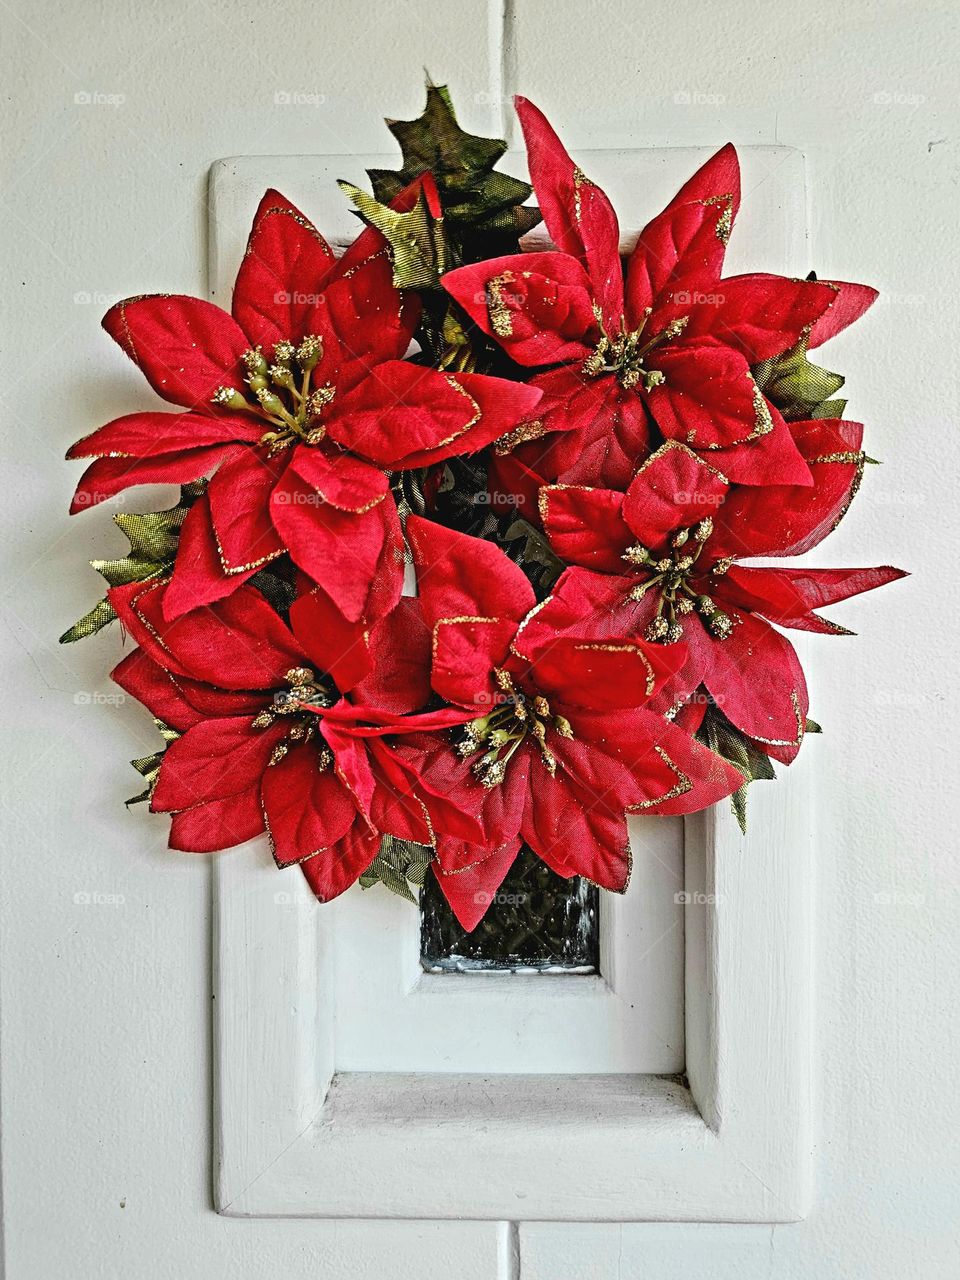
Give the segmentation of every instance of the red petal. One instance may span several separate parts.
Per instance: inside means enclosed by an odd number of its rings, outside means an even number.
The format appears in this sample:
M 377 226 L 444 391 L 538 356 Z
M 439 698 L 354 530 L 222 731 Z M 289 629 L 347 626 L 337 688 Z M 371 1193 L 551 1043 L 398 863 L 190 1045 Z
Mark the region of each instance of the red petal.
M 323 671 L 328 673 L 342 692 L 352 690 L 370 672 L 371 660 L 368 626 L 364 621 L 349 622 L 323 589 L 317 588 L 295 599 L 289 614 L 291 628 L 308 658 Z
M 415 712 L 430 701 L 431 635 L 425 623 L 417 600 L 406 596 L 373 628 L 370 640 L 373 662 L 372 667 L 354 689 L 352 700 L 357 703 L 393 713 Z
M 203 720 L 188 729 L 184 735 L 171 743 L 165 752 L 158 779 L 150 804 L 151 812 L 189 809 L 203 803 L 236 795 L 256 785 L 267 766 L 273 749 L 286 732 L 286 726 L 278 723 L 265 729 L 254 729 L 249 716 Z
M 246 573 L 281 555 L 285 548 L 270 519 L 270 496 L 286 465 L 286 459 L 269 459 L 260 450 L 244 449 L 221 465 L 211 480 L 207 492 L 210 514 L 220 561 L 224 572 L 230 575 Z
M 322 236 L 300 211 L 274 189 L 266 191 L 258 207 L 234 289 L 232 313 L 252 345 L 271 346 L 284 339 L 298 342 L 307 335 L 316 332 L 315 318 L 323 284 L 335 262 L 333 252 Z
M 116 419 L 75 443 L 67 452 L 67 459 L 95 457 L 118 457 L 143 459 L 238 441 L 256 442 L 263 433 L 263 425 L 241 415 L 209 416 L 193 413 L 141 412 L 125 415 Z
M 853 323 L 869 309 L 878 297 L 877 291 L 869 286 L 835 281 L 824 281 L 823 283 L 831 286 L 839 292 L 830 308 L 814 325 L 808 337 L 807 346 L 809 350 L 814 349 Z
M 590 276 L 594 294 L 610 324 L 618 324 L 623 314 L 623 281 L 619 250 L 619 227 L 615 212 L 606 194 L 576 167 L 552 127 L 538 108 L 521 96 L 514 99 L 527 147 L 530 176 L 547 229 L 558 248 L 580 260 Z
M 146 653 L 138 648 L 126 656 L 111 673 L 111 678 L 127 693 L 141 702 L 159 720 L 181 732 L 199 721 L 202 717 L 187 700 L 169 674 Z
M 863 467 L 863 456 L 860 450 L 862 427 L 858 424 L 823 420 L 788 424 L 792 436 L 809 467 L 813 482 L 812 487 L 778 484 L 761 487 L 734 487 L 715 517 L 715 532 L 708 545 L 711 557 L 766 555 L 798 555 L 819 543 L 839 523 L 858 487 Z
M 516 634 L 516 623 L 510 619 L 456 617 L 452 619 L 439 619 L 434 626 L 431 682 L 434 689 L 444 700 L 475 709 L 478 716 L 490 710 L 502 696 L 493 674 L 493 668 L 504 665 L 509 655 L 511 642 Z
M 442 279 L 443 286 L 483 331 L 498 342 L 519 365 L 534 366 L 586 359 L 600 335 L 593 309 L 593 300 L 589 278 L 577 260 L 563 253 L 537 252 L 491 259 L 449 272 Z
M 142 371 L 153 388 L 168 401 L 213 414 L 212 397 L 222 384 L 244 393 L 242 355 L 250 345 L 244 333 L 229 314 L 209 302 L 181 295 L 153 295 L 120 302 L 108 310 L 102 325 Z
M 218 445 L 170 454 L 158 455 L 140 460 L 124 457 L 99 458 L 84 471 L 71 503 L 70 513 L 74 514 L 107 500 L 129 487 L 142 484 L 173 483 L 184 484 L 194 481 L 208 474 L 223 457 L 234 449 L 232 445 Z
M 691 526 L 714 514 L 726 495 L 729 487 L 724 476 L 685 446 L 674 441 L 667 441 L 641 465 L 623 500 L 623 516 L 634 536 L 630 541 L 637 541 L 648 549 L 665 549 L 671 535 L 681 528 Z
M 349 832 L 357 817 L 357 805 L 353 795 L 331 766 L 320 770 L 318 746 L 313 741 L 293 748 L 277 763 L 263 772 L 262 792 L 263 808 L 277 863 L 281 867 L 303 861 L 324 850 L 329 850 Z
M 381 838 L 379 834 L 371 832 L 364 822 L 357 821 L 346 834 L 331 847 L 304 861 L 299 865 L 310 888 L 321 902 L 328 902 L 341 894 L 355 882 L 375 858 L 380 846 Z
M 587 741 L 561 741 L 556 750 L 559 764 L 554 777 L 538 766 L 536 756 L 521 832 L 533 851 L 560 876 L 584 875 L 602 887 L 621 893 L 629 880 L 631 858 L 623 805 L 616 799 L 623 779 L 630 777 L 624 763 Z
M 302 446 L 297 446 L 294 451 L 291 468 L 321 499 L 320 506 L 328 504 L 339 511 L 362 514 L 378 504 L 388 494 L 390 486 L 387 476 L 382 470 L 362 460 L 343 453 Z
M 743 776 L 732 766 L 691 737 L 692 726 L 682 728 L 659 719 L 654 722 L 652 713 L 640 712 L 652 720 L 646 730 L 655 741 L 654 752 L 667 772 L 657 776 L 651 758 L 645 757 L 648 767 L 644 780 L 649 792 L 644 800 L 631 807 L 632 811 L 660 816 L 685 814 L 700 811 L 729 796 L 743 784 Z M 700 702 L 701 715 L 706 706 L 706 698 Z
M 436 862 L 431 864 L 431 868 L 450 907 L 462 927 L 469 933 L 474 930 L 495 900 L 497 892 L 519 851 L 520 841 L 515 839 L 506 843 L 479 861 L 473 862 L 459 870 L 447 872 Z
M 683 338 L 691 343 L 703 338 L 712 338 L 740 352 L 752 364 L 774 357 L 788 350 L 830 308 L 837 296 L 836 291 L 827 285 L 760 273 L 724 278 L 717 287 L 717 304 L 708 301 L 697 304 L 698 294 L 692 295 L 692 305 L 676 309 L 690 317 Z M 661 317 L 651 316 L 650 332 L 658 332 L 665 322 Z
M 664 435 L 696 449 L 729 447 L 755 438 L 772 428 L 772 410 L 758 391 L 745 357 L 733 349 L 711 342 L 694 344 L 678 343 L 651 352 L 650 360 L 665 376 L 665 383 L 652 389 L 648 397 L 650 411 Z
M 532 682 L 549 700 L 553 709 L 572 713 L 571 707 L 602 711 L 636 707 L 650 698 L 685 661 L 686 652 L 684 644 L 657 645 L 634 641 L 609 639 L 590 641 L 559 635 L 547 642 L 540 640 L 530 645 L 525 631 L 518 635 L 513 650 L 527 657 L 526 648 L 532 649 Z M 540 611 L 540 619 L 548 612 L 546 608 Z M 590 623 L 586 619 L 584 629 L 589 631 Z
M 907 575 L 901 570 L 887 566 L 868 569 L 805 569 L 749 568 L 733 566 L 722 582 L 723 601 L 732 603 L 735 607 L 763 614 L 768 620 L 781 626 L 807 630 L 848 634 L 845 629 L 815 617 L 814 610 L 879 587 Z
M 246 584 L 226 599 L 169 622 L 162 613 L 164 582 L 155 580 L 111 589 L 108 596 L 122 623 L 146 652 L 167 670 L 225 689 L 247 690 L 280 687 L 286 670 L 303 664 L 304 657 L 285 624 L 256 589 Z
M 364 380 L 338 407 L 337 415 L 329 422 L 329 433 L 338 443 L 384 467 L 413 466 L 477 448 L 515 424 L 521 413 L 538 403 L 539 393 L 526 387 L 476 375 L 451 376 L 405 361 L 392 361 L 379 366 L 375 376 Z M 516 404 L 515 416 L 497 416 L 498 432 L 473 431 L 483 423 L 483 410 L 472 390 L 484 396 L 484 405 L 495 415 L 495 395 L 507 400 L 507 415 Z
M 426 622 L 432 628 L 440 618 L 506 618 L 518 622 L 536 603 L 534 592 L 524 574 L 499 548 L 484 540 L 456 532 L 415 516 L 408 519 L 406 529 L 417 572 L 418 593 Z
M 539 506 L 542 522 L 554 550 L 565 561 L 601 572 L 624 573 L 626 566 L 622 557 L 624 551 L 635 539 L 622 514 L 624 495 L 617 491 L 567 485 L 543 486 L 539 493 Z
M 271 501 L 271 517 L 296 564 L 323 588 L 349 621 L 356 622 L 363 616 L 379 576 L 383 576 L 392 598 L 386 607 L 391 607 L 402 587 L 402 561 L 384 563 L 383 551 L 399 533 L 396 509 L 392 500 L 381 501 L 363 513 L 344 512 L 328 503 L 290 467 L 275 489 Z
M 578 369 L 567 367 L 536 376 L 532 384 L 543 389 L 544 399 L 536 410 L 537 420 L 545 433 L 556 433 L 520 446 L 518 456 L 524 464 L 552 480 L 568 483 L 613 488 L 626 488 L 635 472 L 638 461 L 648 454 L 651 430 L 649 417 L 642 397 L 632 390 L 622 388 L 612 374 L 589 379 Z
M 324 293 L 324 306 L 329 330 L 336 335 L 338 370 L 336 381 L 338 393 L 345 394 L 369 375 L 376 376 L 379 363 L 398 359 L 406 354 L 421 311 L 419 296 L 409 291 L 401 293 L 393 287 L 393 267 L 388 251 L 383 247 L 345 274 L 327 284 Z M 337 272 L 344 270 L 342 260 Z
M 660 214 L 651 221 L 641 234 L 629 261 L 627 277 L 627 305 L 630 322 L 635 325 L 642 321 L 645 310 L 670 289 L 679 289 L 683 282 L 698 281 L 709 287 L 719 278 L 727 240 L 739 207 L 740 193 L 739 166 L 735 149 L 729 143 L 701 167 Z
M 239 845 L 262 834 L 265 830 L 260 801 L 260 787 L 256 785 L 239 794 L 201 804 L 172 815 L 169 842 L 170 847 L 181 851 L 201 853 L 214 852 Z
M 733 484 L 766 486 L 781 485 L 804 486 L 807 493 L 812 482 L 811 472 L 794 441 L 790 426 L 772 406 L 768 406 L 772 423 L 772 430 L 750 441 L 727 448 L 705 452 L 706 461 L 720 470 Z
M 245 572 L 227 575 L 224 571 L 211 518 L 207 497 L 203 496 L 196 501 L 188 512 L 181 527 L 177 554 L 171 578 L 163 595 L 163 617 L 171 621 L 194 609 L 221 599 L 230 594 L 259 570 L 256 565 Z
M 722 641 L 709 636 L 695 616 L 689 618 L 683 631 L 691 649 L 701 649 L 704 665 L 703 681 L 724 715 L 737 727 L 762 745 L 769 755 L 786 763 L 795 758 L 802 739 L 808 708 L 808 696 L 803 672 L 796 654 L 788 640 L 761 619 L 748 613 L 733 615 L 735 623 L 732 634 Z

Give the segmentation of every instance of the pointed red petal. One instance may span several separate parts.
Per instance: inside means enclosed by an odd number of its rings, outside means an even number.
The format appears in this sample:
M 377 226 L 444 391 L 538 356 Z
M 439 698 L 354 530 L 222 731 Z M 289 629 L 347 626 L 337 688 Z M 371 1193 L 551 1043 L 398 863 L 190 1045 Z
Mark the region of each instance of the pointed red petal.
M 520 841 L 515 839 L 507 842 L 479 861 L 473 862 L 456 871 L 444 871 L 438 862 L 431 863 L 431 869 L 452 911 L 463 928 L 469 933 L 475 929 L 495 900 L 497 892 L 519 851 Z
M 263 729 L 254 729 L 249 716 L 202 720 L 169 745 L 165 753 L 150 804 L 151 811 L 156 812 L 187 809 L 203 803 L 236 795 L 256 785 L 267 767 L 272 751 L 287 730 L 281 723 Z
M 121 416 L 75 443 L 67 452 L 67 459 L 119 457 L 143 459 L 239 441 L 255 442 L 263 433 L 263 424 L 239 414 L 210 416 L 194 413 L 140 412 Z
M 877 290 L 865 285 L 834 281 L 824 281 L 823 283 L 834 287 L 839 292 L 830 308 L 815 324 L 808 338 L 807 346 L 811 351 L 853 323 L 869 309 L 879 296 Z
M 224 689 L 247 690 L 280 687 L 287 669 L 304 664 L 304 656 L 285 624 L 255 588 L 244 584 L 230 597 L 170 622 L 164 617 L 162 604 L 165 584 L 161 579 L 111 589 L 108 596 L 122 623 L 146 652 L 171 673 L 184 675 Z
M 543 486 L 539 492 L 539 506 L 542 522 L 554 550 L 564 560 L 599 572 L 624 573 L 626 568 L 622 553 L 635 539 L 622 514 L 624 495 L 618 491 L 567 485 Z
M 599 337 L 589 279 L 577 260 L 563 253 L 535 252 L 486 260 L 450 271 L 442 279 L 443 286 L 487 335 L 495 339 L 518 364 L 533 366 L 586 359 Z
M 718 280 L 722 267 L 726 244 L 739 207 L 740 195 L 739 165 L 735 149 L 729 143 L 701 167 L 663 210 L 643 230 L 629 260 L 626 291 L 629 320 L 636 325 L 642 320 L 646 309 L 671 291 L 690 291 L 698 283 L 707 290 Z
M 208 474 L 224 456 L 232 452 L 233 445 L 218 445 L 140 459 L 125 457 L 110 457 L 97 459 L 85 471 L 79 482 L 70 506 L 70 515 L 104 502 L 130 487 L 142 484 L 176 483 L 183 484 L 192 482 Z
M 172 815 L 169 843 L 170 847 L 180 851 L 201 853 L 214 852 L 239 845 L 262 834 L 265 828 L 261 809 L 259 784 L 225 799 L 210 801 Z
M 259 567 L 283 553 L 284 545 L 270 518 L 270 496 L 286 465 L 286 459 L 269 458 L 260 450 L 243 449 L 221 464 L 208 486 L 207 497 L 220 562 L 226 574 L 242 574 Z
M 310 888 L 321 902 L 329 902 L 349 888 L 367 868 L 376 856 L 381 842 L 380 834 L 370 831 L 366 824 L 358 820 L 344 836 L 329 848 L 300 863 L 301 870 Z
M 277 863 L 282 866 L 304 861 L 323 850 L 329 850 L 346 836 L 357 817 L 357 804 L 353 795 L 332 767 L 320 768 L 317 743 L 309 742 L 292 748 L 278 763 L 265 769 L 262 784 L 263 808 Z
M 153 295 L 123 301 L 110 308 L 103 320 L 103 327 L 141 369 L 152 387 L 168 401 L 204 412 L 213 413 L 212 397 L 222 384 L 244 393 L 242 356 L 251 344 L 230 315 L 212 303 L 182 295 Z
M 262 344 L 268 348 L 282 340 L 298 342 L 307 335 L 316 332 L 314 321 L 325 280 L 335 263 L 334 254 L 322 236 L 303 214 L 276 190 L 266 191 L 259 205 L 234 287 L 232 314 L 252 345 Z
M 203 605 L 212 603 L 229 595 L 259 570 L 257 565 L 244 572 L 230 575 L 224 572 L 210 515 L 207 498 L 204 496 L 197 500 L 188 512 L 181 527 L 177 555 L 172 574 L 163 596 L 163 615 L 166 620 L 171 621 Z
M 619 250 L 619 227 L 616 215 L 606 194 L 576 166 L 543 113 L 527 99 L 516 97 L 515 104 L 526 142 L 530 176 L 547 229 L 558 248 L 580 260 L 589 274 L 595 297 L 610 324 L 618 324 L 623 314 L 623 281 Z
M 484 540 L 453 531 L 419 517 L 409 517 L 406 530 L 413 554 L 417 575 L 418 593 L 426 622 L 432 628 L 440 618 L 505 618 L 518 623 L 536 603 L 534 592 L 523 572 L 496 546 Z

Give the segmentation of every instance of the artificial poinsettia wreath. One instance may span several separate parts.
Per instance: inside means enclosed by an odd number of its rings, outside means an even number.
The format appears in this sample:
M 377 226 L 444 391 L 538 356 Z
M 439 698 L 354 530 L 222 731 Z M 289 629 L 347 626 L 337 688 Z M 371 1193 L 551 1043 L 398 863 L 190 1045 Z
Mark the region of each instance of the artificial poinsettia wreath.
M 389 123 L 404 153 L 400 171 L 371 170 L 372 194 L 342 183 L 366 226 L 339 258 L 305 215 L 275 190 L 260 201 L 228 312 L 199 298 L 149 294 L 111 307 L 103 326 L 175 411 L 128 413 L 76 443 L 67 456 L 89 459 L 71 510 L 93 506 L 138 483 L 177 482 L 182 496 L 170 510 L 114 517 L 132 544 L 127 557 L 94 564 L 111 585 L 106 598 L 62 637 L 69 642 L 118 620 L 136 644 L 112 677 L 154 715 L 164 745 L 137 762 L 151 810 L 172 814 L 170 846 L 195 853 L 225 849 L 267 832 L 279 867 L 297 864 L 321 901 L 378 879 L 401 890 L 429 868 L 464 928 L 474 928 L 523 847 L 557 873 L 623 892 L 631 870 L 627 814 L 688 814 L 730 796 L 743 825 L 747 783 L 792 760 L 811 729 L 803 670 L 783 629 L 845 633 L 817 610 L 901 576 L 899 569 L 808 569 L 753 562 L 799 555 L 818 544 L 847 512 L 865 468 L 861 425 L 845 419 L 840 377 L 810 362 L 809 353 L 861 316 L 876 291 L 846 282 L 721 273 L 741 194 L 736 152 L 726 145 L 696 173 L 623 255 L 618 219 L 605 193 L 578 168 L 539 109 L 518 98 L 532 187 L 495 169 L 506 144 L 461 131 L 446 90 L 432 85 L 420 120 Z M 531 250 L 522 239 L 542 219 L 552 248 Z M 405 569 L 412 564 L 417 594 L 404 593 Z

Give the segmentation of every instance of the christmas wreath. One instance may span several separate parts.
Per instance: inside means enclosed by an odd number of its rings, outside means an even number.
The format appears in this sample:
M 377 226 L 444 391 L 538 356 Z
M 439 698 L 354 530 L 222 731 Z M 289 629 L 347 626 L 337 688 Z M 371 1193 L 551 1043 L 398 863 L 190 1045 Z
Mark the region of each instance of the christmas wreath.
M 811 730 L 804 673 L 782 628 L 847 634 L 817 610 L 902 576 L 900 570 L 763 567 L 763 557 L 796 557 L 821 541 L 846 513 L 864 472 L 863 427 L 844 418 L 843 379 L 811 362 L 809 354 L 864 313 L 877 295 L 870 287 L 831 280 L 720 274 L 741 197 L 737 154 L 728 144 L 694 174 L 624 256 L 617 217 L 605 193 L 578 168 L 539 109 L 518 98 L 532 187 L 496 169 L 506 144 L 461 131 L 446 89 L 431 85 L 422 118 L 388 124 L 403 150 L 400 170 L 371 170 L 372 194 L 341 182 L 365 226 L 340 258 L 303 213 L 273 189 L 260 202 L 228 312 L 206 301 L 179 295 L 142 295 L 111 307 L 103 326 L 175 411 L 128 413 L 76 443 L 67 457 L 89 459 L 71 507 L 83 511 L 134 485 L 175 482 L 183 488 L 171 510 L 113 517 L 131 542 L 128 556 L 93 564 L 110 583 L 106 598 L 61 638 L 72 642 L 116 619 L 137 644 L 111 675 L 155 716 L 163 748 L 137 762 L 151 811 L 172 814 L 170 847 L 195 853 L 222 850 L 267 832 L 279 867 L 298 865 L 320 901 L 378 879 L 400 891 L 432 873 L 463 927 L 474 929 L 523 846 L 554 870 L 622 893 L 631 871 L 626 814 L 687 814 L 730 796 L 743 825 L 747 784 L 792 761 Z M 542 219 L 552 248 L 526 250 L 520 240 Z

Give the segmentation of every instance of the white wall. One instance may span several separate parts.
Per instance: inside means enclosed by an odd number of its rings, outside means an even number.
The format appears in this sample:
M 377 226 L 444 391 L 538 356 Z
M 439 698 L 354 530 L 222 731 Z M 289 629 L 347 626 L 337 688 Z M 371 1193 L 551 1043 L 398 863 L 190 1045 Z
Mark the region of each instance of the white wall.
M 5 500 L 12 514 L 2 608 L 10 643 L 3 785 L 2 1101 L 6 1256 L 12 1280 L 356 1277 L 485 1280 L 508 1274 L 496 1224 L 242 1222 L 220 1219 L 209 1210 L 209 869 L 203 860 L 165 854 L 163 823 L 118 807 L 135 780 L 124 761 L 151 748 L 140 710 L 96 705 L 117 648 L 115 635 L 63 652 L 54 638 L 91 600 L 98 581 L 82 560 L 116 545 L 103 516 L 65 518 L 72 473 L 61 453 L 83 431 L 153 400 L 97 326 L 108 302 L 133 292 L 203 290 L 205 170 L 220 155 L 378 150 L 386 140 L 378 115 L 411 116 L 421 105 L 421 66 L 452 85 L 466 125 L 496 131 L 503 88 L 520 88 L 547 109 L 572 146 L 787 143 L 807 152 L 813 235 L 811 260 L 795 267 L 879 284 L 887 299 L 827 353 L 847 375 L 852 414 L 868 423 L 868 450 L 886 465 L 871 471 L 852 515 L 817 557 L 819 564 L 901 563 L 914 578 L 834 611 L 860 638 L 819 641 L 812 671 L 813 713 L 827 731 L 805 749 L 822 757 L 817 942 L 818 1207 L 805 1223 L 783 1227 L 523 1227 L 520 1234 L 523 1279 L 749 1280 L 938 1278 L 956 1272 L 957 999 L 956 771 L 950 756 L 956 722 L 957 380 L 957 11 L 953 4 L 817 0 L 811 3 L 516 0 L 501 58 L 499 5 L 285 0 L 4 5 L 4 369 Z M 323 95 L 320 105 L 277 105 L 281 92 Z M 76 903 L 84 892 L 120 901 Z

